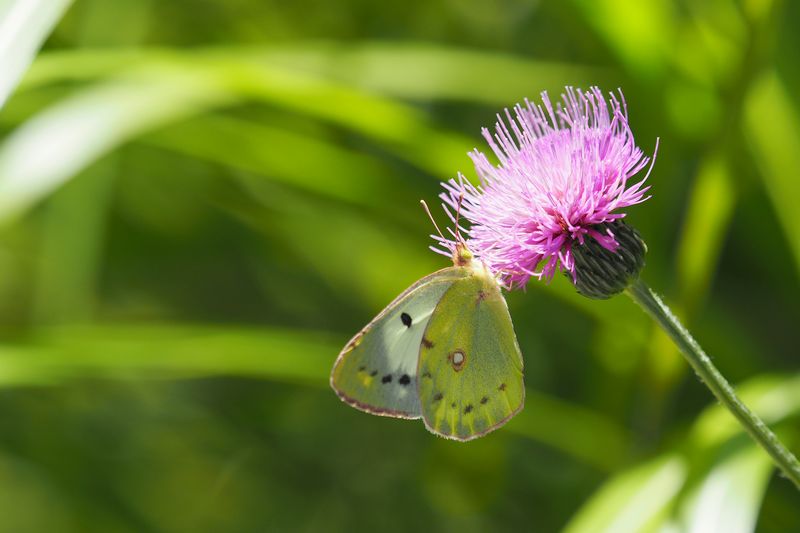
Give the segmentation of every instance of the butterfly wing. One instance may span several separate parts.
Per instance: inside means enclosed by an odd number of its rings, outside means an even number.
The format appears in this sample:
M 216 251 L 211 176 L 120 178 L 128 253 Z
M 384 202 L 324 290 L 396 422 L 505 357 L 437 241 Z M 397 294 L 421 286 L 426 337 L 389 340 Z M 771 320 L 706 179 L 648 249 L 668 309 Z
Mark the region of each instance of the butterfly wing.
M 424 337 L 426 341 L 421 347 L 418 370 L 420 407 L 426 427 L 437 435 L 464 441 L 479 437 L 501 426 L 522 409 L 524 401 L 523 362 L 506 303 L 495 280 L 488 273 L 475 269 L 471 275 L 454 281 L 440 301 L 427 325 Z
M 391 303 L 371 322 L 349 341 L 336 360 L 331 375 L 331 386 L 342 400 L 357 408 L 370 413 L 405 418 L 419 418 L 421 414 L 417 389 L 417 374 L 418 360 L 424 332 L 438 303 L 455 281 L 470 275 L 466 268 L 450 267 L 423 278 L 407 289 Z

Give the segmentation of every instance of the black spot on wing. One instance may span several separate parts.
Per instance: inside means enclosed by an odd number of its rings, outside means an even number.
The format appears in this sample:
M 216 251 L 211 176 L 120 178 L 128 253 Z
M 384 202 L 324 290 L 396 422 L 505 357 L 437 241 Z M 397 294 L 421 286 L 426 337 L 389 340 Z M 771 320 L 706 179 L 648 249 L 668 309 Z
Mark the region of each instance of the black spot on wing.
M 375 377 L 378 373 L 378 371 L 377 370 L 373 370 L 370 374 L 371 377 Z
M 410 328 L 412 324 L 412 317 L 408 314 L 404 312 L 401 315 L 401 320 L 404 325 L 408 328 Z
M 481 398 L 480 402 L 483 406 L 484 405 L 488 402 L 489 398 L 485 396 Z
M 392 375 L 390 374 L 386 374 L 388 375 L 384 375 L 381 380 L 383 384 L 390 383 L 392 380 Z
M 409 375 L 405 374 L 403 374 L 399 379 L 398 381 L 401 385 L 406 386 L 411 382 L 411 379 Z
M 464 414 L 469 414 L 473 409 L 473 408 L 472 404 L 468 404 L 464 409 Z

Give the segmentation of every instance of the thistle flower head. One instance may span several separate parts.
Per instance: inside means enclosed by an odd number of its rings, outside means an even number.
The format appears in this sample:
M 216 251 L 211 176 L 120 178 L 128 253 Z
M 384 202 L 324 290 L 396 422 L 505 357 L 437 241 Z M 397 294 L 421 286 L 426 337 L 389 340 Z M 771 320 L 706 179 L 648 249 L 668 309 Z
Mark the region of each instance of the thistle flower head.
M 596 86 L 585 92 L 568 87 L 556 105 L 542 92 L 542 104 L 525 103 L 514 108 L 514 114 L 506 110 L 504 119 L 500 114 L 493 133 L 484 127 L 482 133 L 499 163 L 495 165 L 478 149 L 470 153 L 481 183 L 474 186 L 461 175 L 444 184 L 446 191 L 441 196 L 448 214 L 456 225 L 450 237 L 434 236 L 438 245 L 433 250 L 452 257 L 464 233 L 470 251 L 510 288 L 524 286 L 532 276 L 549 281 L 558 270 L 568 272 L 576 282 L 575 250 L 591 239 L 608 251 L 615 252 L 619 246 L 611 223 L 626 216 L 620 210 L 647 200 L 645 182 L 650 173 L 631 185 L 632 178 L 646 167 L 650 160 L 636 144 L 629 126 L 624 98 L 621 92 L 606 99 Z M 469 230 L 458 225 L 463 218 L 470 222 Z

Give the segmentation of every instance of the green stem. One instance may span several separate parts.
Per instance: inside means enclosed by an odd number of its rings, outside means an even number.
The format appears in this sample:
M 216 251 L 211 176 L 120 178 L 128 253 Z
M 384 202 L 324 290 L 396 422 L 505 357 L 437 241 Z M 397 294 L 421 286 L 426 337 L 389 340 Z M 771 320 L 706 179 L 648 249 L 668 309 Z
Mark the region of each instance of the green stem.
M 698 375 L 716 397 L 733 415 L 759 445 L 763 447 L 783 473 L 787 477 L 800 489 L 800 464 L 797 459 L 778 439 L 762 420 L 744 405 L 728 382 L 716 368 L 697 342 L 656 294 L 641 280 L 637 279 L 627 290 L 628 295 L 652 317 L 674 341 Z

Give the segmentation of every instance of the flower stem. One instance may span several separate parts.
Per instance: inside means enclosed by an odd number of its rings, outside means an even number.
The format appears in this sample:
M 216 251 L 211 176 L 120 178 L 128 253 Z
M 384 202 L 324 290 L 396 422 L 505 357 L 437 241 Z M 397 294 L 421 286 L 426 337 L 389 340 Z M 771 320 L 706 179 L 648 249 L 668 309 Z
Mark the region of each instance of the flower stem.
M 701 379 L 721 403 L 727 408 L 750 435 L 772 458 L 774 462 L 789 479 L 800 489 L 800 464 L 795 456 L 781 443 L 773 432 L 765 425 L 763 421 L 743 404 L 727 381 L 717 369 L 697 342 L 663 302 L 641 279 L 637 279 L 626 290 L 629 296 L 653 318 L 672 339 Z

